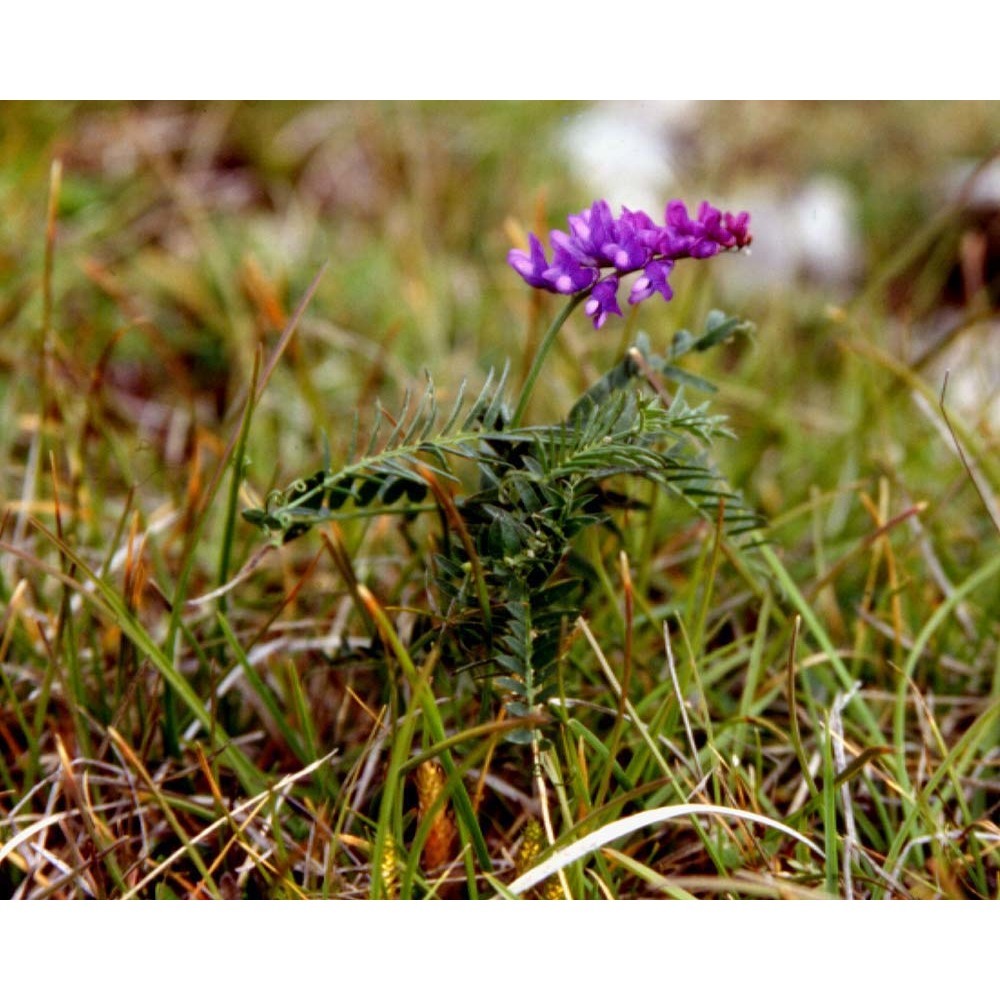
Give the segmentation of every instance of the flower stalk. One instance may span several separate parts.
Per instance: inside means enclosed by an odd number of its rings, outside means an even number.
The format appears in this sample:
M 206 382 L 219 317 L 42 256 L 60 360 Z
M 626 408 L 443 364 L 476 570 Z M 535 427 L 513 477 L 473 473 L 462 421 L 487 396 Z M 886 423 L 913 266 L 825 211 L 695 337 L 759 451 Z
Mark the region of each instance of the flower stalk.
M 534 386 L 539 376 L 545 360 L 553 345 L 559 332 L 571 313 L 586 297 L 585 293 L 578 293 L 567 302 L 548 328 L 535 354 L 521 391 L 512 419 L 513 426 L 519 426 L 522 419 Z

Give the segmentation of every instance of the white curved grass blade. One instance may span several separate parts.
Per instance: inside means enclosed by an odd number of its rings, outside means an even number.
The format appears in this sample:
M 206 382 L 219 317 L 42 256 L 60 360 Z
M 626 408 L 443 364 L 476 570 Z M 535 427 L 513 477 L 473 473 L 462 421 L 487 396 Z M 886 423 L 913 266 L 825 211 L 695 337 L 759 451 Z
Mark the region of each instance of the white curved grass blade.
M 765 816 L 730 807 L 706 805 L 679 805 L 644 811 L 610 823 L 557 852 L 543 862 L 526 872 L 507 887 L 511 894 L 518 895 L 526 892 L 566 866 L 616 839 L 646 826 L 673 820 L 689 815 L 707 815 L 726 816 L 761 824 L 778 830 L 803 843 L 819 856 L 824 857 L 824 851 L 808 838 L 780 822 Z
M 73 814 L 73 811 L 66 811 L 47 816 L 33 823 L 4 843 L 0 843 L 0 864 L 22 844 L 46 828 L 55 824 Z

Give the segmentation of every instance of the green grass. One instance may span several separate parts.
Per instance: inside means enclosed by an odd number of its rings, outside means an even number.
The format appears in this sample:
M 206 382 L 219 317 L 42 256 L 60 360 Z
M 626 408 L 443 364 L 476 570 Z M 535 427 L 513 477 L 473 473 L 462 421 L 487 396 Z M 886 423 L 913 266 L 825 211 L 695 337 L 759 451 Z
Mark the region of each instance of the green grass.
M 325 898 L 563 896 L 578 898 L 997 898 L 1000 863 L 1000 564 L 998 426 L 948 394 L 942 419 L 940 373 L 911 338 L 951 294 L 966 218 L 937 192 L 953 158 L 986 156 L 999 112 L 990 105 L 711 106 L 681 194 L 693 200 L 749 182 L 786 184 L 818 170 L 842 176 L 858 190 L 867 268 L 857 288 L 835 295 L 807 282 L 727 296 L 708 262 L 678 264 L 675 296 L 595 332 L 577 311 L 560 334 L 529 399 L 517 396 L 558 304 L 525 288 L 504 261 L 520 231 L 552 228 L 587 202 L 557 155 L 556 130 L 574 105 L 43 105 L 5 107 L 0 154 L 0 895 L 20 898 L 237 897 Z M 555 694 L 527 721 L 509 714 L 499 683 L 462 658 L 428 595 L 428 560 L 442 529 L 438 515 L 342 517 L 279 547 L 238 515 L 303 475 L 347 460 L 355 417 L 363 441 L 379 408 L 391 415 L 432 376 L 443 408 L 511 360 L 510 398 L 534 421 L 556 421 L 643 329 L 660 351 L 677 328 L 699 329 L 713 306 L 754 321 L 757 334 L 684 363 L 719 386 L 711 412 L 728 415 L 735 434 L 715 455 L 724 474 L 768 520 L 757 547 L 746 547 L 644 484 L 636 494 L 647 504 L 577 538 L 573 558 L 590 583 L 576 614 L 565 616 Z M 995 286 L 957 304 L 953 340 L 987 343 L 997 312 Z

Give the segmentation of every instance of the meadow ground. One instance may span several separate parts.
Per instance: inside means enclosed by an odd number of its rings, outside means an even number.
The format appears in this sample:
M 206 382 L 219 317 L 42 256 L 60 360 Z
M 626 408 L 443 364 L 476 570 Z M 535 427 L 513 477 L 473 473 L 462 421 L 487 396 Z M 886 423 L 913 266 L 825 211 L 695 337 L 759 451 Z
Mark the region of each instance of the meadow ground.
M 0 898 L 494 898 L 997 898 L 1000 861 L 1000 344 L 998 104 L 740 104 L 655 107 L 516 104 L 4 105 L 0 137 Z M 654 297 L 595 329 L 580 307 L 559 331 L 529 400 L 522 387 L 562 301 L 519 280 L 506 255 L 602 197 L 617 211 L 620 192 L 658 220 L 671 197 L 751 211 L 752 251 L 676 263 L 671 302 Z M 726 420 L 732 436 L 707 441 L 721 483 L 623 474 L 624 462 L 665 460 L 662 443 L 634 434 L 596 461 L 545 452 L 576 401 L 639 342 L 651 358 L 668 353 L 677 330 L 705 331 L 715 308 L 753 324 L 662 371 L 629 370 L 614 419 L 591 444 L 610 449 L 632 404 L 649 430 L 678 396 Z M 435 437 L 465 385 L 466 407 L 509 361 L 508 381 L 459 414 L 471 437 L 387 463 L 388 450 Z M 431 376 L 439 423 L 412 423 Z M 727 530 L 741 501 L 762 519 L 753 532 Z M 352 461 L 358 469 L 340 500 L 331 483 Z M 558 536 L 550 566 L 539 553 Z

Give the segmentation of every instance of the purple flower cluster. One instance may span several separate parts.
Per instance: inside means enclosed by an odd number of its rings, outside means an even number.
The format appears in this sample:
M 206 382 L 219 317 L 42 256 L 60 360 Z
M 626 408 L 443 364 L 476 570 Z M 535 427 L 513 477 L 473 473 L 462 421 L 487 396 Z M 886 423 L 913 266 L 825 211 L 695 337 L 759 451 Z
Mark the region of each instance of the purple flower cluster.
M 614 218 L 607 202 L 599 199 L 590 208 L 568 218 L 570 233 L 555 230 L 549 235 L 554 254 L 550 264 L 541 243 L 533 233 L 529 235 L 530 252 L 512 249 L 507 260 L 529 285 L 559 294 L 574 295 L 587 291 L 591 292 L 584 308 L 597 329 L 603 325 L 609 313 L 622 314 L 617 300 L 621 276 L 641 271 L 632 286 L 627 302 L 635 304 L 658 292 L 668 301 L 673 293 L 667 280 L 676 260 L 689 257 L 698 259 L 710 257 L 723 250 L 743 248 L 751 243 L 748 212 L 724 213 L 703 201 L 695 218 L 691 218 L 683 201 L 675 200 L 667 205 L 664 225 L 657 225 L 645 212 L 634 212 L 624 207 L 618 219 Z

